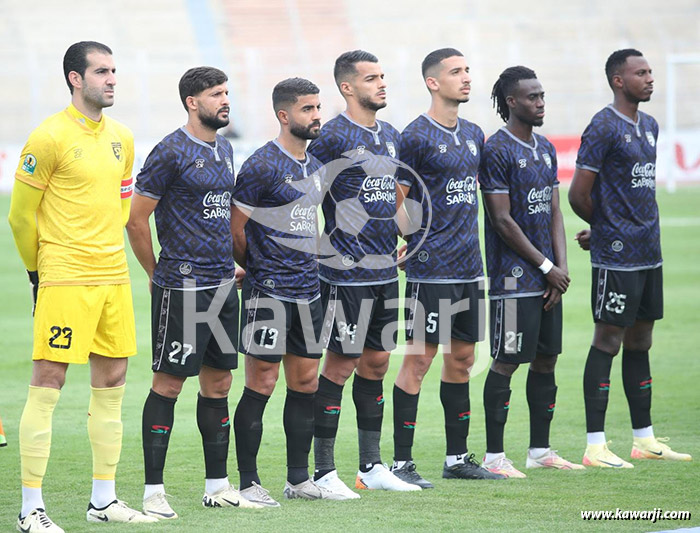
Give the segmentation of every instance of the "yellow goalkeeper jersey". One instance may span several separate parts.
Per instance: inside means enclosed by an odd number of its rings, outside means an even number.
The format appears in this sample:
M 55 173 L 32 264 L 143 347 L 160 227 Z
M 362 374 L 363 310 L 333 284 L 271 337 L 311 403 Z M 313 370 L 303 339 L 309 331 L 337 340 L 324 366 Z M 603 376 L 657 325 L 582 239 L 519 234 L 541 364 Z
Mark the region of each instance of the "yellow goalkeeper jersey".
M 99 123 L 92 121 L 71 105 L 66 109 L 48 118 L 32 132 L 23 150 L 15 178 L 27 184 L 45 191 L 37 211 L 38 237 L 39 241 L 38 268 L 41 285 L 92 285 L 129 283 L 123 231 L 121 197 L 131 188 L 131 175 L 134 157 L 133 136 L 128 128 L 104 115 Z

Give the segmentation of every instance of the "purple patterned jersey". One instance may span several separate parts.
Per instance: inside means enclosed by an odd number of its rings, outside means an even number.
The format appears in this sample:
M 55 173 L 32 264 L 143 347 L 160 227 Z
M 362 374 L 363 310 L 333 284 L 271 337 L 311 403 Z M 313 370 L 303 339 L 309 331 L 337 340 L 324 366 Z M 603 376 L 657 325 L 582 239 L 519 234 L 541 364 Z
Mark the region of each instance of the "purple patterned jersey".
M 654 118 L 640 111 L 636 123 L 609 105 L 595 115 L 583 133 L 577 159 L 576 166 L 598 173 L 591 192 L 593 204 L 593 216 L 591 222 L 591 259 L 593 266 L 619 270 L 640 270 L 658 267 L 662 263 L 658 206 L 656 202 L 656 144 L 658 136 L 658 125 Z
M 519 139 L 509 132 L 506 127 L 502 127 L 486 141 L 480 167 L 479 182 L 483 194 L 508 194 L 510 198 L 510 215 L 534 247 L 553 260 L 552 231 L 552 194 L 559 184 L 557 177 L 557 162 L 555 148 L 545 137 L 533 133 L 533 145 Z M 487 270 L 490 284 L 489 295 L 491 299 L 534 296 L 543 294 L 547 286 L 546 278 L 537 267 L 531 264 L 506 245 L 492 226 L 487 213 L 485 213 L 485 237 Z

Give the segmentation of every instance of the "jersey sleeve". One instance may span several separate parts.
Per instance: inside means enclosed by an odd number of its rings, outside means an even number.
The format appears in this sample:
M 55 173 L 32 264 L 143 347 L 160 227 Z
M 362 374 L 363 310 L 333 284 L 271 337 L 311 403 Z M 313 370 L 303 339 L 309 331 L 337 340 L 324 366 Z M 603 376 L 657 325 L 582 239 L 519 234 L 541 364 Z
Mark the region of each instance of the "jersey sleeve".
M 22 151 L 20 161 L 15 176 L 16 179 L 38 189 L 45 190 L 47 187 L 51 177 L 55 170 L 59 160 L 59 156 L 56 142 L 48 132 L 41 128 L 37 128 L 30 135 Z
M 503 194 L 508 194 L 510 189 L 508 165 L 505 158 L 501 152 L 493 147 L 486 144 L 482 153 L 478 179 L 482 191 L 486 193 Z
M 599 173 L 609 149 L 609 141 L 610 137 L 605 123 L 596 117 L 594 118 L 584 131 L 581 138 L 581 142 L 578 153 L 575 167 Z
M 340 144 L 333 133 L 321 131 L 321 135 L 312 141 L 306 150 L 322 162 L 324 165 L 340 157 L 339 148 Z
M 233 192 L 233 198 L 232 202 L 238 207 L 252 211 L 260 205 L 260 200 L 268 185 L 270 172 L 264 162 L 253 156 L 244 162 L 238 175 Z
M 177 176 L 177 159 L 175 154 L 161 142 L 150 153 L 136 179 L 135 189 L 138 194 L 157 200 L 164 196 L 172 181 Z
M 399 158 L 408 168 L 399 166 L 397 172 L 397 181 L 402 185 L 412 187 L 416 179 L 417 169 L 421 168 L 422 153 L 420 140 L 410 130 L 404 130 L 399 139 Z

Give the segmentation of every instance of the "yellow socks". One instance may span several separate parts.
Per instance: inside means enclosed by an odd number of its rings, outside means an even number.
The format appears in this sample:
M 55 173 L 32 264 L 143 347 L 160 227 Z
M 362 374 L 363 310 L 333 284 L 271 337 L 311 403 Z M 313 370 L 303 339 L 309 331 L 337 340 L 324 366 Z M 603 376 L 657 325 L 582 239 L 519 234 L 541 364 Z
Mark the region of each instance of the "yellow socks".
M 52 428 L 52 417 L 54 409 L 59 399 L 60 393 L 59 389 L 29 386 L 29 392 L 20 422 L 19 431 L 19 439 L 21 463 L 21 474 L 23 486 L 31 488 L 41 488 L 43 478 L 45 474 L 50 453 Z
M 112 388 L 91 388 L 91 394 L 88 417 L 88 433 L 93 455 L 93 480 L 114 480 L 121 450 L 122 436 L 121 408 L 125 385 Z

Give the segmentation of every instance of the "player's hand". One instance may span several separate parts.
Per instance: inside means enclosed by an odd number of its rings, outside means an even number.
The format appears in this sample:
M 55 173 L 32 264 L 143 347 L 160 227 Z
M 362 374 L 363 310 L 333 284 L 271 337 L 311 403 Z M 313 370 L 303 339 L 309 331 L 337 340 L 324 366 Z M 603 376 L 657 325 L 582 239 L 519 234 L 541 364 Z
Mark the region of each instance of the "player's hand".
M 578 243 L 581 248 L 582 249 L 587 251 L 590 250 L 590 236 L 591 234 L 590 229 L 585 229 L 580 231 L 576 234 L 574 238 Z
M 242 289 L 243 281 L 245 277 L 246 273 L 246 271 L 242 268 L 238 266 L 235 267 L 235 272 L 234 276 L 236 281 L 236 286 L 238 290 Z
M 32 311 L 32 316 L 34 316 L 35 312 L 38 293 L 39 283 L 38 271 L 27 271 L 32 291 L 32 304 L 33 302 Z
M 551 287 L 556 289 L 562 294 L 566 292 L 570 283 L 570 279 L 567 272 L 555 265 L 546 276 L 546 280 Z M 544 293 L 547 294 L 547 291 Z
M 546 300 L 544 306 L 544 310 L 548 311 L 558 304 L 561 301 L 562 293 L 556 288 L 549 285 L 548 286 L 543 296 Z
M 400 270 L 405 271 L 406 266 L 405 259 L 404 259 L 406 255 L 407 249 L 407 244 L 404 244 L 399 247 L 397 257 L 397 265 Z

